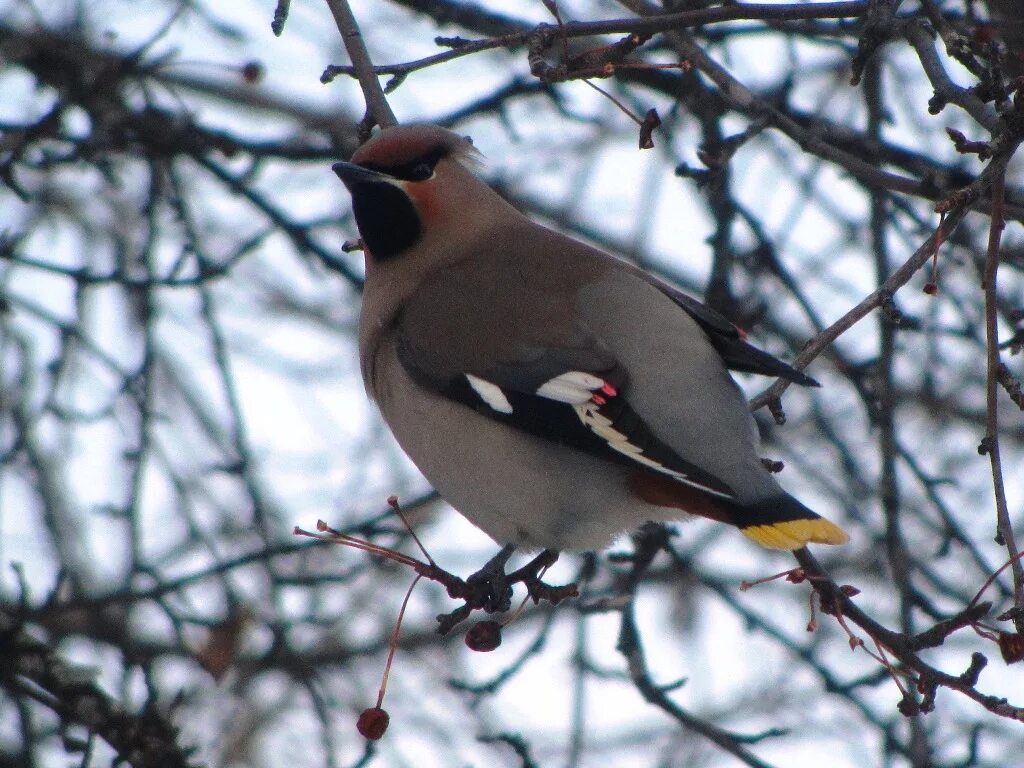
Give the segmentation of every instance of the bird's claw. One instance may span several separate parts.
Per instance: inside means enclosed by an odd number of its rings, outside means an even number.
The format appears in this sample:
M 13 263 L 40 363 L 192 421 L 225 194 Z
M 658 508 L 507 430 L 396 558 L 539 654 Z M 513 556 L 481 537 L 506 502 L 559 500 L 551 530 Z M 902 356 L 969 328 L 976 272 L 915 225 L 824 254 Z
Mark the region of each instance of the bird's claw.
M 458 580 L 446 584 L 451 597 L 465 599 L 464 605 L 449 613 L 438 616 L 438 633 L 446 634 L 476 609 L 481 609 L 489 613 L 504 612 L 510 609 L 514 583 L 523 583 L 535 604 L 545 599 L 555 605 L 565 598 L 579 595 L 576 584 L 557 586 L 548 585 L 541 580 L 540 574 L 558 559 L 558 551 L 544 550 L 528 563 L 510 574 L 505 574 L 505 567 L 514 551 L 513 545 L 506 545 L 490 561 L 464 581 Z
M 505 572 L 505 567 L 514 551 L 514 546 L 509 544 L 502 547 L 500 551 L 481 568 L 465 581 L 469 593 L 466 597 L 467 603 L 491 613 L 507 611 L 510 607 L 513 591 L 512 586 L 513 582 Z

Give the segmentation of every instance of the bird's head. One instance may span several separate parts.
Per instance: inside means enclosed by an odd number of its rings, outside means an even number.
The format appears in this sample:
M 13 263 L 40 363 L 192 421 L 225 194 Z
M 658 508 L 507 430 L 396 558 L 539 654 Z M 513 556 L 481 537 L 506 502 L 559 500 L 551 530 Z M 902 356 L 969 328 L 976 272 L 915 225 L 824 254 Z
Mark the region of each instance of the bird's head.
M 358 149 L 349 162 L 338 162 L 331 167 L 350 191 L 357 226 L 370 256 L 377 263 L 402 255 L 423 241 L 431 231 L 446 231 L 452 234 L 465 230 L 468 222 L 474 222 L 474 209 L 494 193 L 474 176 L 470 169 L 481 157 L 468 139 L 438 126 L 410 124 L 386 128 Z

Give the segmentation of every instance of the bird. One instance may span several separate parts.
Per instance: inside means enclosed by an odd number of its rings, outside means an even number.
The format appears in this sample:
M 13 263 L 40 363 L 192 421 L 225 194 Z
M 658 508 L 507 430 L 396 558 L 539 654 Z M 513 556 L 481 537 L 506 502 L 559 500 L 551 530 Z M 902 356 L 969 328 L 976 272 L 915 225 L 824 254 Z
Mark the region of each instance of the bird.
M 479 177 L 481 158 L 470 139 L 440 126 L 421 123 L 385 127 L 332 169 L 347 188 L 364 250 L 365 271 L 359 333 L 360 366 L 365 388 L 404 451 L 445 501 L 509 552 L 514 550 L 595 551 L 646 522 L 669 522 L 695 515 L 731 525 L 763 547 L 793 551 L 811 543 L 842 544 L 848 534 L 786 492 L 760 459 L 756 424 L 729 370 L 778 377 L 803 386 L 819 386 L 814 379 L 745 341 L 745 334 L 722 315 L 636 265 L 539 224 L 514 207 Z

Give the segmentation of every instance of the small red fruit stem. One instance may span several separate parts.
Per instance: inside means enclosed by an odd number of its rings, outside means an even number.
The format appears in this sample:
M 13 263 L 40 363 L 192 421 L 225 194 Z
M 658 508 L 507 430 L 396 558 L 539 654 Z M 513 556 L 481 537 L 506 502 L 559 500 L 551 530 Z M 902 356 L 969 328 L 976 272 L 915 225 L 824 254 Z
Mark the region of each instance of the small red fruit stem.
M 409 587 L 403 600 L 396 623 L 389 642 L 389 651 L 382 678 L 377 700 L 376 707 L 381 708 L 386 689 L 389 676 L 395 654 L 397 649 L 401 626 L 407 606 L 417 582 L 422 578 L 422 574 L 418 574 Z
M 401 507 L 397 496 L 392 495 L 386 501 L 402 522 L 420 550 L 430 565 L 437 565 L 425 548 L 406 517 Z
M 1002 573 L 1014 563 L 1024 559 L 1024 552 L 1019 552 L 1008 560 L 993 573 L 988 578 L 968 605 L 966 610 L 969 610 L 977 604 L 982 595 L 995 580 Z
M 416 559 L 397 551 L 368 542 L 345 534 L 332 528 L 322 521 L 317 521 L 318 532 L 308 531 L 298 526 L 293 527 L 293 535 L 312 538 L 331 543 L 341 544 L 346 546 L 390 559 L 394 561 L 411 567 L 418 571 L 427 565 Z

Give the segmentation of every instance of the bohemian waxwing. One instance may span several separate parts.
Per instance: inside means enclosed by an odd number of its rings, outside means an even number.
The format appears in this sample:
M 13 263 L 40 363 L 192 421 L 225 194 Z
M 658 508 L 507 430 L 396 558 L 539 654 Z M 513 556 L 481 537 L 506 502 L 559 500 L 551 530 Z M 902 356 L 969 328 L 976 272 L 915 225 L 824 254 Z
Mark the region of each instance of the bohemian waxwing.
M 734 325 L 709 308 L 632 265 L 529 220 L 472 174 L 478 154 L 468 140 L 435 125 L 406 125 L 385 129 L 333 169 L 351 192 L 354 216 L 365 247 L 366 277 L 360 325 L 360 360 L 365 385 L 404 450 L 448 503 L 511 552 L 511 547 L 584 550 L 604 548 L 614 536 L 648 521 L 679 519 L 681 511 L 729 523 L 766 548 L 797 549 L 810 542 L 840 544 L 848 535 L 785 492 L 759 459 L 754 421 L 728 369 L 780 377 L 802 385 L 817 385 L 813 379 L 746 343 Z

